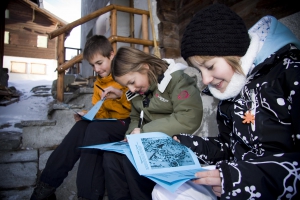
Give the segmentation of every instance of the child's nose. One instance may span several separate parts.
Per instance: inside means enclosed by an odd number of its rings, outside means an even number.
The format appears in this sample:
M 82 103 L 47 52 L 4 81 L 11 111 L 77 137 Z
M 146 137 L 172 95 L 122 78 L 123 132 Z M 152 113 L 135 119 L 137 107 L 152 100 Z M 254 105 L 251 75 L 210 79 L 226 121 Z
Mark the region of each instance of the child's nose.
M 203 84 L 207 85 L 212 82 L 213 78 L 209 73 L 205 72 L 203 73 L 202 71 L 202 80 Z
M 96 71 L 98 73 L 100 70 L 100 66 L 96 64 L 94 66 L 95 73 Z
M 131 86 L 128 86 L 128 89 L 131 91 L 129 92 L 135 93 L 135 87 L 133 85 L 129 85 Z

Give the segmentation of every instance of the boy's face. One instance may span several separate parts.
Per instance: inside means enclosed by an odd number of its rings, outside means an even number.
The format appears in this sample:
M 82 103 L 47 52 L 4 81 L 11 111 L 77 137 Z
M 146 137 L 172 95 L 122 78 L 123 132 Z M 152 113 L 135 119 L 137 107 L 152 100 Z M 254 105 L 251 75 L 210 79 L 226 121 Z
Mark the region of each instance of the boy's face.
M 111 54 L 109 58 L 105 57 L 99 53 L 96 54 L 89 60 L 88 61 L 93 68 L 94 71 L 101 77 L 107 77 L 111 72 L 111 62 L 114 56 L 114 54 L 112 51 Z

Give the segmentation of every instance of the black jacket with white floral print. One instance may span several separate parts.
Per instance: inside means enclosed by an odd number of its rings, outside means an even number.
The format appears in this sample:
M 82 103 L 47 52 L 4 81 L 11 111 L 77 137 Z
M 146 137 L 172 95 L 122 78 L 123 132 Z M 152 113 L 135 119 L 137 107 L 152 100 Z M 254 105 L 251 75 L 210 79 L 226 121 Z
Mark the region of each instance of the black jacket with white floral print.
M 300 199 L 299 189 L 300 185 L 300 82 L 300 51 L 291 45 L 286 45 L 255 68 L 247 78 L 247 82 L 241 93 L 234 98 L 221 101 L 218 106 L 217 120 L 220 131 L 218 137 L 211 137 L 205 138 L 183 134 L 178 137 L 181 143 L 191 148 L 198 157 L 201 163 L 210 164 L 216 164 L 216 167 L 221 171 L 223 191 L 220 199 Z M 254 115 L 253 121 L 251 118 L 244 119 L 244 115 L 248 111 Z

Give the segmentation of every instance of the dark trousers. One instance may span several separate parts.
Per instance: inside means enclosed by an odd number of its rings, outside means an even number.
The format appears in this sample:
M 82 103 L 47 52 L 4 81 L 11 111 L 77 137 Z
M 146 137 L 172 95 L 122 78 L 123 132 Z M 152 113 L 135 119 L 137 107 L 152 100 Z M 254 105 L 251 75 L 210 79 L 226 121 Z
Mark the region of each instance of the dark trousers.
M 103 158 L 103 165 L 105 173 L 106 187 L 108 195 L 109 200 L 152 200 L 151 194 L 153 189 L 155 185 L 155 182 L 143 176 L 140 176 L 126 155 L 121 154 L 113 152 L 105 151 Z
M 96 149 L 80 149 L 79 147 L 100 144 L 119 141 L 124 139 L 124 136 L 130 122 L 130 118 L 125 120 L 109 121 L 91 121 L 93 122 L 82 120 L 77 122 L 65 137 L 61 143 L 53 152 L 50 156 L 40 177 L 40 181 L 44 182 L 54 187 L 59 187 L 80 157 L 80 161 L 77 174 L 77 182 L 78 196 L 88 199 L 101 199 L 104 194 L 104 174 L 102 165 L 103 163 L 103 151 Z

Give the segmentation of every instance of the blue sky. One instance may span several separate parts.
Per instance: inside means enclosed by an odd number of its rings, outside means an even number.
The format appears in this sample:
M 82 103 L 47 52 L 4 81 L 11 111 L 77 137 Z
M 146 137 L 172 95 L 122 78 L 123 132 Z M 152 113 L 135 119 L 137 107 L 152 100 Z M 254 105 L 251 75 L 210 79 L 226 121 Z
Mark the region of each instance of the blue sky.
M 44 8 L 69 23 L 70 23 L 80 18 L 81 18 L 81 0 L 43 0 L 43 4 Z M 65 43 L 65 47 L 81 48 L 80 47 L 80 25 L 72 30 L 70 36 L 66 39 Z

